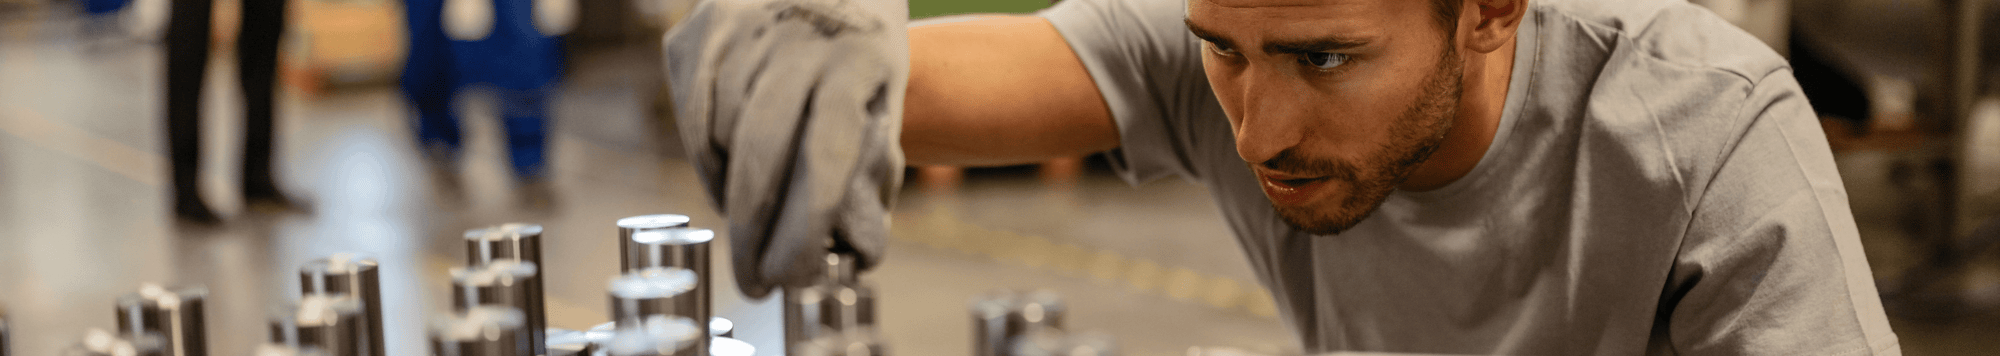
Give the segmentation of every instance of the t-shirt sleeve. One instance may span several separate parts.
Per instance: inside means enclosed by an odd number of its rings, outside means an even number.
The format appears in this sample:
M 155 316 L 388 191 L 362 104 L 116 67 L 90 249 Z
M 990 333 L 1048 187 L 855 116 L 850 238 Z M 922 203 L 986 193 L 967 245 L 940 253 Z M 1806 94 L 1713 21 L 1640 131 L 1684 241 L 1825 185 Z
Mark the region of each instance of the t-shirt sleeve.
M 1735 147 L 1727 150 L 1704 195 L 1694 206 L 1694 213 L 1662 299 L 1661 316 L 1667 324 L 1655 332 L 1665 331 L 1677 355 L 1900 355 L 1898 341 L 1890 330 L 1865 259 L 1845 190 L 1837 174 L 1825 136 L 1789 70 L 1777 70 L 1756 83 L 1739 115 L 1750 122 Z
M 1198 39 L 1185 28 L 1183 2 L 1176 0 L 1068 0 L 1037 14 L 1049 21 L 1081 60 L 1110 109 L 1120 135 L 1120 146 L 1106 155 L 1120 176 L 1134 185 L 1169 175 L 1180 175 L 1189 179 L 1199 179 L 1202 173 L 1193 162 L 1200 147 L 1216 145 L 1215 133 L 1192 129 L 1211 130 L 1214 123 L 1201 120 L 1225 120 L 1201 68 Z

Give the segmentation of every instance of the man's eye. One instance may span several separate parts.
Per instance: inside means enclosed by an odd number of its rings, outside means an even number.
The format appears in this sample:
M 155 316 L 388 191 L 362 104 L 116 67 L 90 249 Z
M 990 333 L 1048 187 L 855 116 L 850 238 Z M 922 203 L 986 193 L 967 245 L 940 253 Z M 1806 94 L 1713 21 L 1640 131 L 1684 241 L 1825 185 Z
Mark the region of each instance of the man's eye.
M 1238 54 L 1235 50 L 1218 43 L 1204 41 L 1212 51 L 1219 55 L 1226 56 L 1234 56 Z
M 1323 69 L 1330 69 L 1335 68 L 1343 64 L 1350 58 L 1345 54 L 1319 52 L 1304 54 L 1301 59 L 1304 64 Z

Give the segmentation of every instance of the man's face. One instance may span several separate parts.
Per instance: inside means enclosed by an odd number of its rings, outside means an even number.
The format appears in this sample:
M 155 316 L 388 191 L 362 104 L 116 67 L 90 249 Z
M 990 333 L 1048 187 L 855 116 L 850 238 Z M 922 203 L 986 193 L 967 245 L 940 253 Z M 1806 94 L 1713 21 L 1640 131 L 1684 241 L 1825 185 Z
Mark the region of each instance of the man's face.
M 1204 70 L 1233 127 L 1239 154 L 1254 172 L 1277 211 L 1290 225 L 1315 234 L 1336 234 L 1352 227 L 1373 211 L 1440 145 L 1455 119 L 1461 90 L 1463 60 L 1452 47 L 1452 36 L 1436 20 L 1430 0 L 1188 0 L 1187 21 L 1192 31 L 1203 39 Z

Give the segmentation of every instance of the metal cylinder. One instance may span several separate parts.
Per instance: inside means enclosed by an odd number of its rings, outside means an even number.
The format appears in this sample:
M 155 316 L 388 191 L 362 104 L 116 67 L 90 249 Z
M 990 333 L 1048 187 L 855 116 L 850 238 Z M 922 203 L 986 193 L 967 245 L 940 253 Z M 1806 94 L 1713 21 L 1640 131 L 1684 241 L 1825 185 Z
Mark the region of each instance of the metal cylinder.
M 590 331 L 583 331 L 551 328 L 546 330 L 546 356 L 591 356 L 595 354 L 597 344 L 604 339 L 608 339 L 609 333 L 594 333 Z
M 1012 291 L 998 290 L 977 296 L 971 301 L 969 308 L 973 323 L 973 356 L 999 356 L 1008 355 L 1008 327 L 1011 313 L 1018 298 Z
M 886 346 L 877 338 L 872 330 L 861 330 L 843 333 L 831 333 L 817 337 L 801 346 L 799 353 L 787 355 L 804 356 L 884 356 L 889 355 Z
M 1110 336 L 1099 333 L 1087 333 L 1069 334 L 1056 329 L 1041 329 L 1022 335 L 1013 341 L 1010 350 L 1012 356 L 1115 356 L 1119 354 L 1117 344 Z
M 1049 290 L 1037 290 L 1020 298 L 1010 314 L 1010 323 L 1017 325 L 1012 329 L 1018 329 L 1022 333 L 1043 329 L 1063 329 L 1063 320 L 1066 313 L 1066 305 L 1059 294 Z
M 430 334 L 434 352 L 439 356 L 536 356 L 535 349 L 531 343 L 530 334 L 526 328 L 524 314 L 517 309 L 500 306 L 476 306 L 459 312 L 434 324 Z
M 667 267 L 689 270 L 695 275 L 695 285 L 685 299 L 688 304 L 679 315 L 694 320 L 706 321 L 712 317 L 711 306 L 711 287 L 710 248 L 715 232 L 706 229 L 679 227 L 658 229 L 635 229 L 628 240 L 631 244 L 626 259 L 626 270 L 639 270 L 648 268 Z M 697 347 L 707 348 L 707 340 L 698 340 Z
M 836 333 L 875 326 L 874 296 L 872 286 L 857 283 L 849 285 L 831 285 L 823 288 L 824 293 L 819 310 L 821 315 L 819 319 L 822 327 L 830 333 Z
M 644 232 L 666 229 L 681 228 L 689 226 L 689 217 L 685 215 L 671 214 L 657 214 L 653 215 L 632 216 L 620 219 L 616 222 L 619 229 L 618 240 L 619 238 L 621 273 L 628 273 L 641 268 L 634 268 L 635 262 L 631 260 L 632 251 L 635 244 L 634 236 Z
M 136 334 L 128 334 L 121 332 L 113 332 L 101 329 L 92 328 L 87 330 L 82 340 L 77 344 L 62 351 L 60 355 L 69 356 L 166 356 L 167 349 L 164 340 L 157 334 L 148 333 Z
M 300 268 L 301 292 L 305 295 L 347 295 L 357 299 L 362 307 L 363 341 L 366 348 L 360 351 L 362 356 L 386 356 L 383 327 L 383 306 L 380 287 L 379 266 L 377 260 L 355 254 L 341 253 L 306 263 Z
M 305 348 L 279 343 L 266 343 L 258 345 L 252 352 L 251 355 L 256 356 L 325 356 L 324 352 L 316 348 Z
M 199 287 L 171 290 L 151 283 L 142 285 L 139 291 L 118 298 L 116 307 L 119 332 L 131 335 L 152 334 L 160 336 L 161 349 L 167 356 L 207 356 L 203 304 L 208 291 Z
M 541 257 L 541 237 L 544 229 L 541 225 L 522 223 L 508 223 L 484 229 L 476 236 L 469 231 L 466 236 L 468 266 L 478 266 L 500 261 L 514 261 L 530 263 L 538 268 L 536 275 L 528 277 L 525 282 L 526 294 L 525 302 L 519 306 L 526 319 L 526 326 L 530 331 L 533 344 L 538 345 L 536 354 L 546 354 L 548 341 L 544 290 L 541 276 L 549 275 Z
M 729 319 L 718 317 L 712 317 L 708 325 L 709 335 L 723 337 L 733 337 L 733 332 L 735 327 L 733 322 Z
M 602 350 L 604 354 L 614 356 L 705 356 L 707 350 L 694 347 L 698 342 L 707 340 L 705 328 L 685 317 L 655 314 L 647 316 L 639 322 L 624 321 L 619 323 L 611 338 L 603 343 Z
M 452 295 L 453 311 L 463 311 L 479 305 L 495 305 L 524 310 L 529 301 L 528 282 L 539 274 L 539 266 L 532 263 L 508 260 L 504 260 L 473 267 L 454 267 L 449 270 L 453 283 Z
M 754 356 L 756 353 L 756 349 L 753 345 L 741 340 L 730 337 L 725 337 L 718 336 L 710 338 L 711 343 L 709 356 Z
M 319 294 L 303 296 L 299 301 L 291 321 L 296 323 L 297 346 L 322 349 L 328 356 L 362 356 L 369 347 L 362 301 L 352 296 Z
M 823 314 L 820 309 L 825 297 L 825 289 L 821 286 L 786 286 L 783 290 L 783 302 L 782 311 L 785 355 L 799 355 L 803 350 L 804 344 L 810 343 L 821 331 L 823 323 L 820 319 Z
M 611 315 L 619 327 L 640 322 L 654 315 L 676 316 L 685 318 L 688 313 L 683 310 L 693 306 L 687 300 L 696 285 L 696 276 L 692 271 L 676 268 L 649 268 L 628 273 L 611 279 L 609 285 L 609 296 L 611 304 Z

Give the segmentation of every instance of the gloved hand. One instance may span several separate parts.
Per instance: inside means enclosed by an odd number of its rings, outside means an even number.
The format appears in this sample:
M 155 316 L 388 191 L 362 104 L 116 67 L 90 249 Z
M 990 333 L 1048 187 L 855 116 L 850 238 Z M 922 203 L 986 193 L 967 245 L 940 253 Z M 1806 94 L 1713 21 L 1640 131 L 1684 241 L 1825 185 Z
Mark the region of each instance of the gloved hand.
M 899 185 L 904 161 L 899 143 L 903 99 L 908 76 L 907 5 L 904 0 L 705 0 L 665 37 L 666 65 L 680 131 L 690 157 L 711 197 L 728 218 L 735 272 L 740 290 L 751 297 L 762 298 L 778 285 L 806 285 L 824 275 L 822 259 L 830 248 L 852 249 L 863 270 L 881 262 L 888 228 L 887 212 Z

